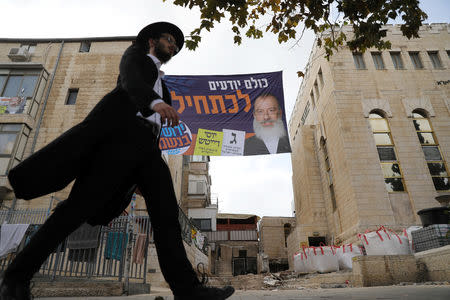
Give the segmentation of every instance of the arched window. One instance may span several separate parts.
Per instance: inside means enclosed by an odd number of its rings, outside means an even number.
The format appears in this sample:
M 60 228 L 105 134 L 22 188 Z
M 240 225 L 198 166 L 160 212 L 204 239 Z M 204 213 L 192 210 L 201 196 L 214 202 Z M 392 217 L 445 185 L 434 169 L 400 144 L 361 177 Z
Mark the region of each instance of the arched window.
M 328 152 L 325 140 L 322 137 L 321 142 L 324 158 L 324 163 L 325 169 L 327 173 L 330 196 L 332 204 L 333 211 L 335 211 L 337 207 L 336 202 L 334 187 L 333 179 L 333 175 L 331 167 L 331 164 L 329 159 Z
M 441 153 L 438 141 L 433 131 L 430 120 L 428 118 L 425 113 L 419 110 L 415 110 L 413 113 L 413 123 L 419 140 L 421 144 L 424 155 L 427 162 L 428 168 L 436 190 L 441 191 L 446 191 L 450 190 L 449 175 L 448 169 Z
M 394 143 L 391 134 L 388 122 L 381 112 L 377 111 L 372 111 L 369 115 L 369 120 L 377 149 L 380 161 L 385 183 L 386 188 L 388 192 L 400 192 L 405 191 L 405 186 L 399 162 L 398 162 Z

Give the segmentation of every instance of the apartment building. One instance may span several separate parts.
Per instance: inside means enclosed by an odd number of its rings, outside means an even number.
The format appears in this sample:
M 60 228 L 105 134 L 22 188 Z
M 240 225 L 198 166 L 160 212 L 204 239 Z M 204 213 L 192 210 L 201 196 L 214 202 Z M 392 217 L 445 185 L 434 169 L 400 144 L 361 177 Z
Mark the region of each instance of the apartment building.
M 83 120 L 90 111 L 103 96 L 115 87 L 119 70 L 118 68 L 121 57 L 126 48 L 133 42 L 134 36 L 124 37 L 107 37 L 56 39 L 26 39 L 0 38 L 0 201 L 4 209 L 14 207 L 18 209 L 50 208 L 58 203 L 55 199 L 63 200 L 67 197 L 71 186 L 55 193 L 30 201 L 15 200 L 14 195 L 6 177 L 7 172 L 21 161 L 53 140 L 65 131 Z M 181 200 L 182 166 L 182 157 L 163 156 L 171 170 L 177 198 Z M 145 203 L 139 196 L 135 209 L 145 209 Z
M 314 44 L 289 124 L 292 153 L 293 182 L 296 220 L 296 226 L 288 239 L 290 261 L 300 246 L 324 242 L 328 244 L 355 241 L 357 233 L 382 225 L 398 230 L 420 223 L 417 212 L 422 209 L 440 205 L 433 199 L 439 195 L 450 193 L 449 171 L 450 149 L 450 24 L 432 24 L 422 26 L 419 32 L 420 38 L 409 40 L 402 35 L 399 25 L 386 26 L 387 38 L 393 44 L 390 50 L 370 49 L 363 53 L 352 52 L 346 47 L 342 47 L 328 61 L 324 56 L 324 49 Z M 351 27 L 342 27 L 343 32 L 350 37 L 352 33 Z

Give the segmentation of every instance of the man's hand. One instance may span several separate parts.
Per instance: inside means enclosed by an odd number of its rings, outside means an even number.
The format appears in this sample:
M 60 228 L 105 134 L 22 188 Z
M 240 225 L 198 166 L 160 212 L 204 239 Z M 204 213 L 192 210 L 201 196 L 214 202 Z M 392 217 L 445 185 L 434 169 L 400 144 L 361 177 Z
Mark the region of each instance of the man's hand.
M 153 110 L 161 115 L 161 123 L 164 124 L 167 120 L 167 125 L 172 127 L 175 126 L 179 125 L 179 118 L 178 114 L 173 107 L 163 102 L 155 105 L 154 104 Z

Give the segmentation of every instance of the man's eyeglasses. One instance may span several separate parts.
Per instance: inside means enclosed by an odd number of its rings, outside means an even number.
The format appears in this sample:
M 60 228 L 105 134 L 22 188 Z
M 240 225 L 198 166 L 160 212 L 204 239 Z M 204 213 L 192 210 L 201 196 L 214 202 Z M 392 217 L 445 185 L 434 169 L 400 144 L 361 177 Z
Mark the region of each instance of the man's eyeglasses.
M 165 39 L 167 42 L 175 47 L 175 52 L 177 53 L 179 50 L 178 45 L 177 47 L 176 41 L 175 39 L 169 36 L 162 36 L 159 38 Z

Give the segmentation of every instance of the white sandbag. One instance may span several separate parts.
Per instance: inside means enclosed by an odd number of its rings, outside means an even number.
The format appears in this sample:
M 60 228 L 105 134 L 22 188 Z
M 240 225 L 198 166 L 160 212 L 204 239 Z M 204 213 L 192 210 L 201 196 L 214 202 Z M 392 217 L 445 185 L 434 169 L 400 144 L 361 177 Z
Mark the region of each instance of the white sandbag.
M 340 247 L 336 247 L 336 254 L 338 261 L 339 266 L 339 270 L 353 269 L 352 268 L 352 258 L 356 256 L 360 256 L 364 254 L 363 253 L 360 247 L 361 246 L 354 246 L 351 244 L 347 244 L 349 245 L 343 245 Z
M 407 237 L 400 236 L 394 232 L 384 228 L 383 226 L 377 230 L 363 234 L 359 234 L 358 236 L 361 240 L 366 250 L 366 255 L 392 255 L 409 254 L 411 253 Z
M 294 271 L 300 273 L 308 273 L 308 272 L 305 267 L 305 263 L 304 254 L 301 252 L 300 252 L 294 255 Z
M 321 273 L 334 272 L 339 270 L 339 265 L 337 257 L 334 250 L 332 246 L 324 246 L 322 247 L 310 247 L 308 254 L 307 261 L 312 272 L 317 272 Z
M 407 228 L 406 227 L 405 232 L 404 230 L 405 234 L 408 238 L 409 244 L 411 251 L 411 252 L 415 252 L 412 238 L 412 232 L 423 228 L 422 226 L 411 226 Z
M 407 236 L 403 234 L 398 234 L 392 231 L 390 232 L 391 238 L 391 248 L 395 255 L 411 254 L 412 253 L 410 244 Z
M 367 256 L 368 255 L 387 255 L 385 247 L 386 242 L 385 241 L 390 239 L 387 234 L 383 231 L 380 233 L 378 229 L 377 231 L 374 231 L 363 234 L 358 235 L 358 236 L 361 240 L 365 248 Z

